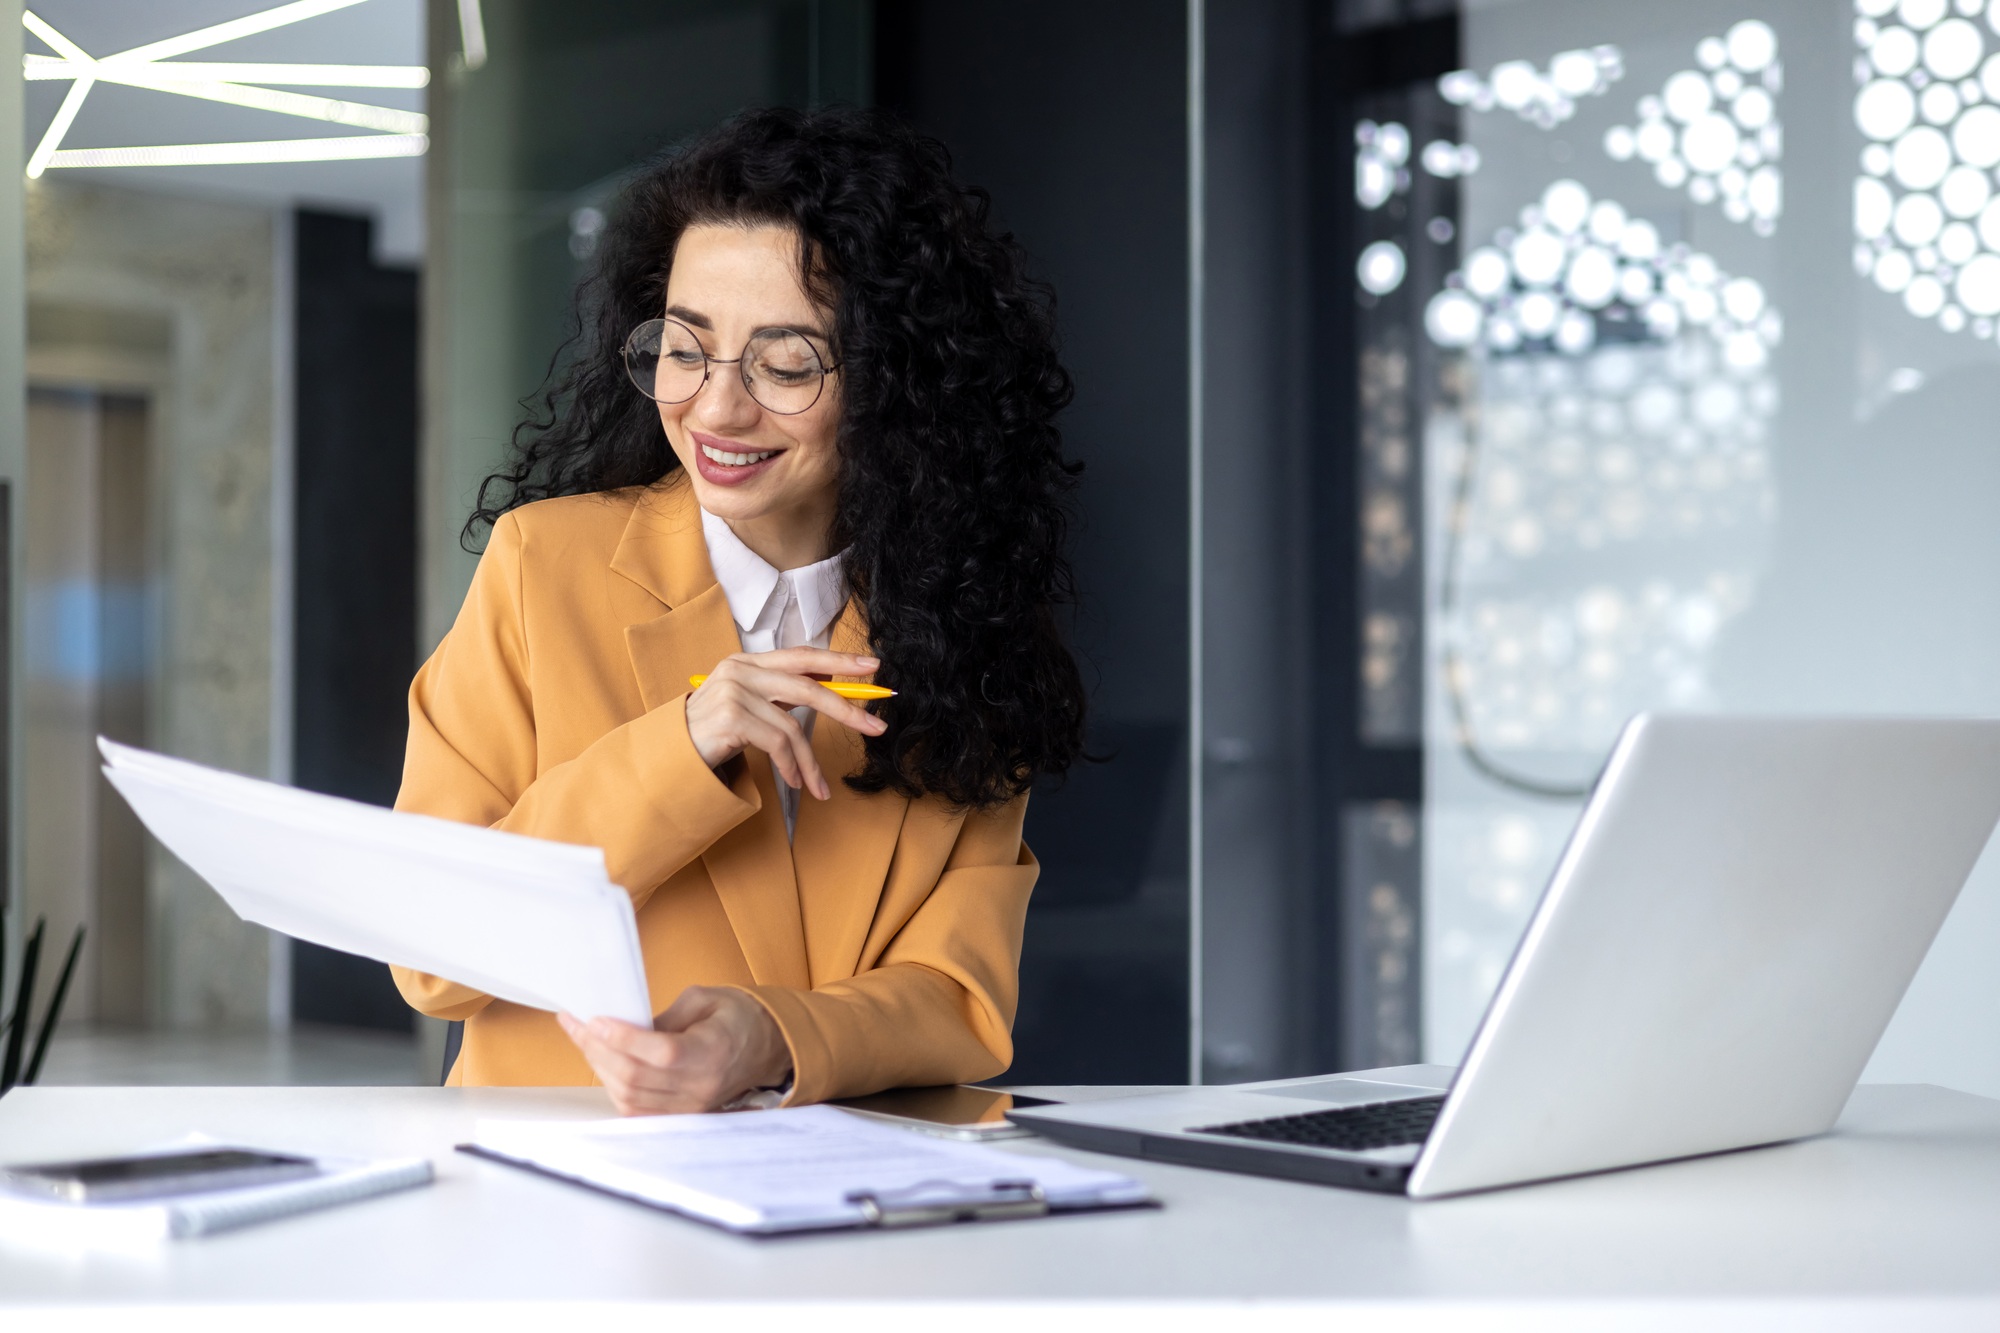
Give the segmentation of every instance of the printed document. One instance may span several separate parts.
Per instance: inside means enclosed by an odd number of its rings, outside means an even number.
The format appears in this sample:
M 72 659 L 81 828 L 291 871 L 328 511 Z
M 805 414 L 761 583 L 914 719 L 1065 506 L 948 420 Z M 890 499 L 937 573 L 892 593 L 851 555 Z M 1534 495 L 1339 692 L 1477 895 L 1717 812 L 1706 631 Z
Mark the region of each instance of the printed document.
M 749 1112 L 660 1116 L 584 1122 L 481 1120 L 468 1150 L 737 1230 L 764 1233 L 868 1225 L 863 1196 L 888 1206 L 951 1200 L 975 1202 L 998 1188 L 1039 1191 L 1051 1211 L 1128 1206 L 1150 1202 L 1146 1186 L 1129 1177 L 1047 1156 L 1014 1153 L 979 1144 L 948 1141 L 867 1120 L 834 1107 L 824 1105 Z
M 517 835 L 301 791 L 100 740 L 105 773 L 153 835 L 213 887 L 242 918 L 303 940 L 433 974 L 526 1006 L 651 1026 L 653 1019 L 630 896 L 609 880 L 602 850 Z

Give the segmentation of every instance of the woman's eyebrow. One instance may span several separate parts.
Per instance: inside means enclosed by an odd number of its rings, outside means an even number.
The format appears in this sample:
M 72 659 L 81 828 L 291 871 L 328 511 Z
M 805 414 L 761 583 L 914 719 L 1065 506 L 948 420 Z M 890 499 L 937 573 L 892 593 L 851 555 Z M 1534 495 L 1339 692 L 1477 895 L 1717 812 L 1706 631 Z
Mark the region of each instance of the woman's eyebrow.
M 682 306 L 669 306 L 665 312 L 667 316 L 704 331 L 714 332 L 713 323 L 704 315 Z M 774 324 L 760 327 L 756 332 L 790 332 L 830 342 L 832 336 L 818 327 L 799 324 Z

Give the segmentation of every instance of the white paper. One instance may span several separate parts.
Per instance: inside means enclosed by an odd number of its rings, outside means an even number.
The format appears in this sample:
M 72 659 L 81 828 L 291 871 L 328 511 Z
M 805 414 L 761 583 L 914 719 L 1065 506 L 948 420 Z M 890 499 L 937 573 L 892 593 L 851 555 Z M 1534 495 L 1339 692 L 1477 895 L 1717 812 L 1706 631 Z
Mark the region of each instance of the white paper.
M 480 1149 L 591 1185 L 739 1230 L 765 1232 L 859 1225 L 866 1213 L 847 1196 L 857 1191 L 893 1195 L 927 1187 L 956 1196 L 975 1194 L 999 1181 L 1039 1185 L 1053 1210 L 1142 1203 L 1151 1198 L 1141 1182 L 1112 1172 L 1082 1167 L 1058 1158 L 1016 1154 L 977 1144 L 947 1141 L 866 1120 L 826 1105 L 751 1112 L 664 1116 L 585 1122 L 481 1120 L 473 1142 Z
M 522 1005 L 650 1026 L 653 1018 L 630 896 L 610 881 L 601 849 L 532 838 L 300 791 L 100 740 L 107 776 L 155 837 L 199 875 L 244 919 L 324 946 L 431 973 Z

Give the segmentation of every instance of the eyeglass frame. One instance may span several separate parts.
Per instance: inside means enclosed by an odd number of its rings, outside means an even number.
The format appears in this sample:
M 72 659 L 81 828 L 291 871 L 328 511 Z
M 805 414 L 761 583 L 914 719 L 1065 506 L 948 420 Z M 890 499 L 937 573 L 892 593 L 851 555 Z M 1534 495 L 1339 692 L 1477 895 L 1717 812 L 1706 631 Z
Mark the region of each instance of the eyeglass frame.
M 767 333 L 785 333 L 802 339 L 821 363 L 819 383 L 813 400 L 800 408 L 787 411 L 772 408 L 755 394 L 747 369 L 739 370 L 739 377 L 748 396 L 763 410 L 779 416 L 796 416 L 812 410 L 823 396 L 827 378 L 842 367 L 843 362 L 826 363 L 807 331 L 784 326 L 771 326 L 754 330 L 746 340 L 744 351 L 734 358 L 721 358 L 710 355 L 693 328 L 681 320 L 660 316 L 642 322 L 631 330 L 621 345 L 621 357 L 629 382 L 650 401 L 669 406 L 677 406 L 694 401 L 710 381 L 713 367 L 717 365 L 743 365 L 750 342 Z M 696 346 L 702 348 L 704 363 L 702 380 L 687 397 L 677 400 L 663 400 L 650 393 L 639 383 L 629 360 L 633 340 L 640 331 L 653 324 L 679 326 L 691 335 Z

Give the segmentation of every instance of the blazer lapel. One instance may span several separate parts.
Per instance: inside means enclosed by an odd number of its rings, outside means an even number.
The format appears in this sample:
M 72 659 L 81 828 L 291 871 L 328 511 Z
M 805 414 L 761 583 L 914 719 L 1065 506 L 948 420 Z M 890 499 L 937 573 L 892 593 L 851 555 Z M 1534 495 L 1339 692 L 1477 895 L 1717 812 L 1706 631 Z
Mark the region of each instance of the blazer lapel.
M 809 989 L 811 984 L 801 910 L 801 895 L 771 766 L 763 755 L 752 752 L 734 763 L 731 784 L 741 798 L 760 801 L 758 811 L 711 844 L 702 858 L 757 984 Z
M 724 658 L 739 650 L 739 639 L 721 586 L 712 583 L 704 592 L 680 606 L 670 607 L 659 617 L 626 627 L 626 643 L 643 702 L 648 712 L 690 691 L 690 676 L 711 672 Z
M 862 794 L 847 786 L 843 779 L 860 768 L 865 753 L 861 737 L 846 727 L 823 717 L 815 721 L 813 748 L 832 794 L 824 803 L 807 794 L 801 798 L 793 846 L 806 951 L 815 986 L 855 975 L 909 806 L 908 798 L 892 792 Z M 863 653 L 868 650 L 867 636 L 857 608 L 851 601 L 831 636 L 831 648 L 840 652 Z
M 647 490 L 632 514 L 610 568 L 641 587 L 663 605 L 663 615 L 627 627 L 625 639 L 644 705 L 650 711 L 689 691 L 689 676 L 710 672 L 723 658 L 739 650 L 740 641 L 724 595 L 712 572 L 691 487 L 680 474 Z
M 649 489 L 635 510 L 610 568 L 648 591 L 666 607 L 662 615 L 627 627 L 625 639 L 644 705 L 650 711 L 690 691 L 689 676 L 711 672 L 722 659 L 740 650 L 740 640 L 724 594 L 713 574 L 691 489 L 680 475 Z M 762 754 L 751 753 L 729 766 L 730 784 L 742 798 L 758 805 L 757 811 L 710 846 L 701 857 L 757 983 L 804 988 L 810 985 L 797 885 L 772 771 Z

